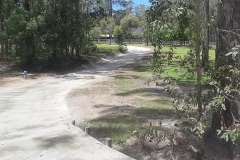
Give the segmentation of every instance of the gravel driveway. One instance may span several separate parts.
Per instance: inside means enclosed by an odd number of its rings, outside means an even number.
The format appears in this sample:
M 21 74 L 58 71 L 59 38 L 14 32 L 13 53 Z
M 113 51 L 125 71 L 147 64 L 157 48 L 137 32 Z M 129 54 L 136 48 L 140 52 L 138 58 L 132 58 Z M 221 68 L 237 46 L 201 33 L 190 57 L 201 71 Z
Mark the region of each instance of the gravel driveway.
M 65 100 L 66 94 L 75 88 L 85 87 L 99 81 L 100 82 L 108 78 L 107 72 L 118 69 L 121 66 L 132 63 L 151 51 L 149 49 L 138 47 L 128 47 L 129 51 L 125 54 L 120 54 L 114 57 L 104 59 L 97 63 L 88 67 L 87 69 L 82 69 L 73 73 L 32 81 L 26 84 L 20 85 L 13 85 L 1 88 L 0 93 L 0 159 L 18 160 L 27 159 L 34 160 L 38 159 L 55 160 L 86 159 L 90 160 L 113 159 L 131 159 L 131 158 L 102 144 L 93 138 L 87 135 L 81 130 L 71 124 L 73 120 L 68 110 Z

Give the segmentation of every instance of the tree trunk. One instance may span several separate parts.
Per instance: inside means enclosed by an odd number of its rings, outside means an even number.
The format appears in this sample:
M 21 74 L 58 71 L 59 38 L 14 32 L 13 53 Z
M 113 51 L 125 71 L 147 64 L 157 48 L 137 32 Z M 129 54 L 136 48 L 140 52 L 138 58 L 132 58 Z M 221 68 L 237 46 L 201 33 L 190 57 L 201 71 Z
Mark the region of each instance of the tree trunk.
M 5 53 L 8 57 L 9 49 L 9 43 L 7 39 L 5 42 Z
M 204 39 L 203 44 L 202 55 L 202 67 L 205 68 L 208 66 L 209 60 L 209 25 L 208 27 L 209 19 L 209 0 L 204 0 L 204 8 L 203 6 L 204 10 L 203 9 L 204 23 L 203 31 Z
M 72 45 L 71 50 L 71 55 L 73 59 L 74 57 L 74 47 Z
M 4 57 L 4 40 L 2 38 L 0 41 L 1 45 L 0 43 L 1 49 L 1 56 L 3 60 Z
M 30 11 L 30 0 L 22 0 L 22 5 L 25 10 Z
M 200 54 L 201 40 L 201 27 L 202 29 L 201 22 L 201 10 L 200 12 L 201 1 L 197 0 L 196 3 L 196 8 L 195 12 L 196 14 L 195 31 L 195 40 L 196 44 L 195 48 L 196 56 L 196 61 L 197 79 L 197 87 L 196 85 L 197 93 L 197 104 L 198 110 L 197 108 L 198 114 L 197 120 L 200 122 L 202 119 L 203 112 L 202 93 L 202 82 L 201 84 L 202 79 L 201 62 Z M 202 160 L 202 159 L 204 155 L 204 142 L 203 140 L 200 144 L 200 147 L 199 145 L 196 159 L 198 160 Z
M 110 40 L 109 38 L 109 45 L 113 44 L 112 43 L 112 33 L 110 33 L 109 36 Z
M 225 55 L 229 52 L 230 52 L 233 47 L 240 44 L 240 20 L 239 22 L 240 16 L 240 1 L 236 0 L 223 0 L 219 3 L 218 12 L 218 17 L 217 28 L 218 26 L 216 45 L 216 63 L 217 67 L 222 66 L 225 62 L 224 63 Z
M 1 0 L 0 2 L 0 10 L 1 8 L 0 12 L 1 16 L 0 14 L 0 32 L 3 32 L 3 20 L 4 18 L 2 12 L 2 6 L 3 2 Z M 0 41 L 1 53 L 1 57 L 3 60 L 4 54 L 4 41 L 2 37 L 0 35 Z
M 198 109 L 198 117 L 199 115 L 198 119 L 199 121 L 202 117 L 202 92 L 201 81 L 202 77 L 201 68 L 200 51 L 201 41 L 201 24 L 199 20 L 200 18 L 201 20 L 200 8 L 201 0 L 197 0 L 196 3 L 196 18 L 197 20 L 195 25 L 196 33 L 196 40 L 195 38 L 196 44 L 196 49 L 195 47 L 196 55 L 196 61 L 197 77 L 197 93 Z
M 113 13 L 113 4 L 112 0 L 110 0 L 109 3 L 109 16 L 112 17 Z
M 240 13 L 240 1 L 238 0 L 221 0 L 221 3 L 219 3 L 218 8 L 218 20 L 217 25 L 218 29 L 217 33 L 216 56 L 216 70 L 220 67 L 221 67 L 227 64 L 231 65 L 233 61 L 227 58 L 226 54 L 230 52 L 233 47 L 240 44 Z M 217 113 L 223 117 L 220 119 L 213 116 L 213 122 L 220 121 L 222 122 L 219 122 L 215 123 L 218 125 L 220 124 L 227 128 L 233 125 L 235 118 L 235 120 L 239 120 L 240 110 L 240 105 L 239 100 L 240 98 L 238 94 L 232 94 L 233 98 L 231 98 L 231 102 L 227 97 L 225 100 L 225 105 L 226 109 L 219 112 L 220 113 Z M 224 88 L 230 82 L 226 79 L 227 78 L 223 76 L 218 78 L 220 81 L 222 87 Z M 218 129 L 222 126 L 214 126 L 215 124 L 212 124 L 212 129 L 215 133 L 217 128 Z M 236 152 L 232 149 L 235 147 L 227 147 L 230 148 L 230 153 L 233 157 L 234 155 L 232 154 Z M 230 141 L 230 145 L 233 146 L 233 145 Z

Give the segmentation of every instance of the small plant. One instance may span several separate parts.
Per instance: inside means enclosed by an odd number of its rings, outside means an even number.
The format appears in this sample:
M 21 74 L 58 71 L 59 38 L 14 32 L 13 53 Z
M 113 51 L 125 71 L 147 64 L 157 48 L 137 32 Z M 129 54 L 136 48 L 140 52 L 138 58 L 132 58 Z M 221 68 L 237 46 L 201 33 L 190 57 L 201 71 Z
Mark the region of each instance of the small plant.
M 125 45 L 120 45 L 119 44 L 118 49 L 121 53 L 123 53 L 127 52 L 128 49 L 127 48 Z
M 162 122 L 160 121 L 158 125 L 154 125 L 150 122 L 149 126 L 148 126 L 144 128 L 140 128 L 137 130 L 133 131 L 132 135 L 136 135 L 142 144 L 143 148 L 148 149 L 149 149 L 154 152 L 155 152 L 156 149 L 161 149 L 168 148 L 167 151 L 166 153 L 165 151 L 165 156 L 167 156 L 171 159 L 173 159 L 174 146 L 177 144 L 176 139 L 176 130 L 173 128 L 166 128 L 162 127 Z

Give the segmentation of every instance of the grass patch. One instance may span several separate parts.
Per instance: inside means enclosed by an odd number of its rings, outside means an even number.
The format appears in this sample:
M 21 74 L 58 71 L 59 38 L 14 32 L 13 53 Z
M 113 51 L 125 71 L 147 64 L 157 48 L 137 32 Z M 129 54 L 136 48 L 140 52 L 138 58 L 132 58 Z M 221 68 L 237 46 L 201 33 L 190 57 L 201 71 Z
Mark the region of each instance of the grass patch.
M 118 87 L 119 91 L 124 92 L 126 92 L 134 88 L 134 81 L 132 79 L 125 77 L 116 77 L 115 79 L 115 83 Z
M 145 66 L 138 66 L 133 68 L 132 71 L 139 72 L 151 72 L 152 71 L 150 67 L 147 65 L 143 65 Z
M 136 104 L 139 104 L 137 105 L 141 107 L 135 109 L 135 114 L 140 115 L 138 114 L 142 115 L 146 114 L 147 115 L 151 114 L 152 115 L 163 115 L 170 116 L 175 114 L 175 110 L 172 106 L 172 102 L 171 99 L 163 97 L 164 96 L 157 96 L 155 100 L 143 99 L 139 99 L 141 98 L 136 99 Z
M 148 89 L 144 88 L 137 88 L 139 89 L 134 89 L 127 91 L 119 93 L 116 95 L 123 96 L 127 96 L 136 95 L 140 96 L 147 97 L 159 96 L 159 93 L 155 92 L 152 88 Z
M 93 92 L 92 89 L 86 88 L 82 88 L 84 89 L 78 88 L 80 89 L 75 89 L 70 92 L 69 92 L 67 96 L 70 97 L 74 97 L 78 95 L 85 94 L 89 94 Z
M 172 62 L 169 66 L 166 61 L 165 63 L 164 61 L 164 66 L 163 66 L 165 73 L 162 74 L 163 78 L 166 77 L 172 77 L 178 79 L 180 79 L 179 83 L 181 84 L 194 85 L 196 84 L 196 75 L 192 75 L 192 76 L 185 74 L 187 75 L 183 75 L 188 72 L 183 68 L 181 70 L 180 64 L 179 66 L 180 59 L 173 58 Z M 181 46 L 183 47 L 177 47 L 173 48 L 174 56 L 179 56 L 183 58 L 189 51 L 189 48 L 187 47 Z M 215 58 L 215 50 L 209 50 L 209 58 L 210 60 L 214 60 Z M 162 51 L 163 53 L 163 54 L 168 52 L 170 51 L 170 47 L 163 47 Z M 203 83 L 209 79 L 210 78 L 203 75 L 202 79 Z
M 142 108 L 137 108 L 134 110 L 136 115 L 156 115 L 154 116 L 159 115 L 159 113 L 160 113 L 158 109 L 154 108 L 146 107 L 140 107 Z
M 13 71 L 9 73 L 12 75 L 10 76 L 17 76 L 22 75 L 22 72 L 20 71 Z
M 136 128 L 137 124 L 137 120 L 133 117 L 128 115 L 112 115 L 110 116 L 109 116 L 97 119 L 89 122 L 89 124 L 83 124 L 85 123 L 80 124 L 80 128 L 84 129 L 85 126 L 89 126 L 91 127 L 92 135 L 96 138 L 104 138 L 111 137 L 113 141 L 113 143 L 118 144 L 123 143 L 126 139 L 130 137 L 133 132 Z
M 163 78 L 168 77 L 172 77 L 176 79 L 180 79 L 179 83 L 181 84 L 188 85 L 196 85 L 196 75 L 191 76 L 187 74 L 185 75 L 183 74 L 187 72 L 186 71 L 184 68 L 182 70 L 179 64 L 180 59 L 173 58 L 172 63 L 168 65 L 167 61 L 165 62 L 164 63 L 163 68 L 164 72 L 162 75 Z M 183 58 L 189 51 L 189 48 L 185 46 L 181 46 L 179 47 L 173 47 L 174 57 L 178 57 L 179 56 Z M 137 72 L 142 72 L 143 74 L 148 73 L 148 74 L 152 72 L 152 69 L 147 65 L 141 65 L 143 66 L 138 66 L 133 68 L 132 71 Z M 209 51 L 209 57 L 210 61 L 215 59 L 215 50 L 211 49 Z M 171 50 L 171 47 L 169 46 L 164 46 L 162 49 L 163 54 L 165 54 Z M 154 47 L 153 46 L 139 45 L 132 45 L 135 46 L 140 46 L 149 48 L 154 49 Z M 203 83 L 210 79 L 207 77 L 203 75 L 202 79 Z
M 102 54 L 111 55 L 111 54 L 119 52 L 119 50 L 118 46 L 114 45 L 104 44 L 97 44 L 96 47 L 97 45 L 98 52 Z
M 159 119 L 160 114 L 161 115 L 168 116 L 174 116 L 176 112 L 175 112 L 174 108 L 170 107 L 153 108 L 149 107 L 139 107 L 141 108 L 137 108 L 134 110 L 134 114 L 139 117 L 150 119 Z

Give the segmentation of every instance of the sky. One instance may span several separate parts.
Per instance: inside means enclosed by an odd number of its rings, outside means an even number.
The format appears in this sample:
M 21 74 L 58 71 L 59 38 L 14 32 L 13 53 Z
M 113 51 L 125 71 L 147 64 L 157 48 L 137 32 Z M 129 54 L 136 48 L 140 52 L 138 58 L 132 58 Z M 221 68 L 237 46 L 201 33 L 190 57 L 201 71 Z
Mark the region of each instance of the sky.
M 132 1 L 136 4 L 135 5 L 145 4 L 143 5 L 150 6 L 150 2 L 149 4 L 148 0 L 134 0 Z

